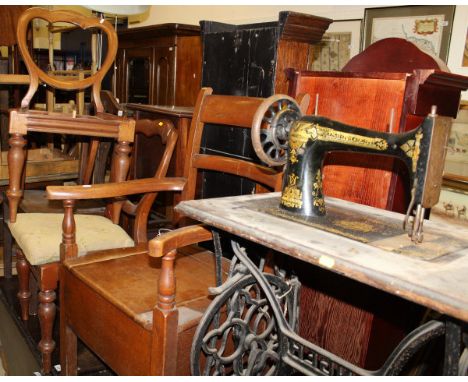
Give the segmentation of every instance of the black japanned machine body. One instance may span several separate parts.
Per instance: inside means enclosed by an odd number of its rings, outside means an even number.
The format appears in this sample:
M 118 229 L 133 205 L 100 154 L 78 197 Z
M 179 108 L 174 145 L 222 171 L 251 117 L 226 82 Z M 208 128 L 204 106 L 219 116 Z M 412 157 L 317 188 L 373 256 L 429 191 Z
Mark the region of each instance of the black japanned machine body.
M 410 234 L 414 241 L 422 241 L 422 223 L 425 208 L 431 208 L 439 199 L 446 143 L 450 126 L 450 118 L 436 116 L 435 109 L 433 114 L 429 114 L 420 126 L 406 133 L 396 134 L 374 131 L 344 124 L 319 116 L 304 116 L 292 125 L 289 135 L 289 146 L 288 159 L 284 179 L 280 207 L 300 217 L 321 216 L 326 213 L 322 187 L 322 166 L 326 153 L 334 151 L 356 152 L 396 157 L 405 163 L 409 171 L 412 197 L 407 216 L 416 214 Z

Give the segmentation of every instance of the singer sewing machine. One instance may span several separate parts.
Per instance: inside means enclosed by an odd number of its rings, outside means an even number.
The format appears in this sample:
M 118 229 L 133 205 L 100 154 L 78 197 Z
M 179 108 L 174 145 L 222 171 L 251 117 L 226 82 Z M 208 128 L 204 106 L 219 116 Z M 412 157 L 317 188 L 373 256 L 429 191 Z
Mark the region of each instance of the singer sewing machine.
M 216 296 L 204 315 L 195 333 L 191 351 L 192 374 L 287 375 L 293 373 L 313 375 L 395 375 L 401 372 L 412 357 L 433 341 L 445 336 L 444 375 L 468 375 L 468 338 L 465 333 L 468 320 L 468 229 L 448 223 L 425 222 L 425 240 L 421 242 L 424 210 L 436 204 L 439 195 L 445 147 L 451 120 L 437 116 L 435 108 L 417 129 L 403 134 L 388 134 L 345 125 L 319 116 L 302 116 L 303 105 L 286 96 L 274 96 L 263 103 L 257 111 L 252 128 L 252 141 L 257 154 L 262 161 L 273 166 L 286 165 L 282 192 L 188 201 L 178 204 L 176 210 L 213 228 L 214 232 L 226 232 L 232 235 L 233 258 L 227 281 L 212 291 Z M 398 345 L 378 370 L 368 370 L 357 366 L 298 335 L 297 329 L 299 281 L 295 276 L 280 269 L 266 271 L 264 262 L 257 263 L 246 242 L 253 242 L 304 262 L 424 306 L 439 313 L 440 317 L 425 322 L 408 334 Z M 395 156 L 405 163 L 409 170 L 412 198 L 407 215 L 324 196 L 322 192 L 322 162 L 326 152 L 335 150 Z M 411 241 L 402 227 L 402 220 L 409 228 Z M 221 259 L 221 248 L 215 248 L 216 256 Z
M 302 116 L 301 107 L 289 96 L 275 95 L 265 100 L 258 110 L 252 128 L 252 140 L 256 153 L 267 165 L 274 166 L 286 164 L 280 206 L 282 216 L 320 222 L 313 217 L 325 216 L 326 211 L 322 188 L 322 167 L 325 155 L 329 152 L 338 151 L 356 152 L 397 157 L 408 167 L 411 189 L 411 200 L 403 224 L 403 229 L 407 228 L 412 241 L 420 243 L 423 239 L 423 223 L 426 209 L 433 207 L 439 200 L 446 149 L 452 118 L 437 116 L 435 106 L 421 125 L 409 132 L 398 134 L 379 132 L 348 125 L 319 116 Z

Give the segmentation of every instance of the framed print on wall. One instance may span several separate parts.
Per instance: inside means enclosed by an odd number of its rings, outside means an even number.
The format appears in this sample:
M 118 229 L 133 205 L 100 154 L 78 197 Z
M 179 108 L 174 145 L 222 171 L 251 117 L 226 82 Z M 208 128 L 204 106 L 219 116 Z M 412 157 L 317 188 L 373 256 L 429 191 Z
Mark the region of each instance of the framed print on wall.
M 308 66 L 308 70 L 317 71 L 340 71 L 347 63 L 350 59 L 359 53 L 360 49 L 361 23 L 361 19 L 351 19 L 347 20 L 335 20 L 330 25 L 323 37 L 321 42 L 310 46 L 311 56 L 312 58 Z
M 392 37 L 403 38 L 415 44 L 422 50 L 432 55 L 440 57 L 443 61 L 447 62 L 450 38 L 455 10 L 455 5 L 427 5 L 421 6 L 415 5 L 413 6 L 405 6 L 374 8 L 366 8 L 364 18 L 363 49 L 375 42 L 382 39 Z
M 438 217 L 444 220 L 451 219 L 455 219 L 462 224 L 468 225 L 468 216 L 467 212 L 468 208 L 468 102 L 463 101 L 457 118 L 453 121 L 449 138 L 447 144 L 446 158 L 445 162 L 443 184 L 438 204 L 432 209 L 431 216 Z
M 452 123 L 450 134 L 447 144 L 446 159 L 444 169 L 444 184 L 454 188 L 462 189 L 468 193 L 468 102 L 462 101 L 458 115 Z

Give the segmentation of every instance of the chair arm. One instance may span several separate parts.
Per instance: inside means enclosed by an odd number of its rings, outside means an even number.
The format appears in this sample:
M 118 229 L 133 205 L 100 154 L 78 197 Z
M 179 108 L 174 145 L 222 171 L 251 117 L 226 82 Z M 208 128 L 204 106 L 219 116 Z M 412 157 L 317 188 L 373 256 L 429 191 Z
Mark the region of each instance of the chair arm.
M 177 253 L 177 249 L 188 245 L 212 239 L 212 233 L 205 225 L 193 225 L 180 228 L 157 237 L 150 241 L 148 250 L 151 257 L 161 257 L 161 271 L 158 283 L 158 297 L 153 316 L 153 322 L 163 319 L 172 313 L 176 307 L 175 297 L 176 293 L 175 262 Z
M 186 178 L 167 177 L 165 178 L 149 178 L 133 180 L 116 183 L 99 184 L 93 185 L 69 186 L 47 186 L 47 198 L 54 200 L 96 199 L 118 197 L 129 195 L 165 191 L 182 191 L 186 182 Z
M 212 233 L 210 229 L 204 225 L 193 225 L 191 226 L 186 226 L 164 234 L 153 239 L 149 243 L 149 255 L 152 257 L 163 257 L 169 252 L 185 246 L 205 241 L 212 240 Z

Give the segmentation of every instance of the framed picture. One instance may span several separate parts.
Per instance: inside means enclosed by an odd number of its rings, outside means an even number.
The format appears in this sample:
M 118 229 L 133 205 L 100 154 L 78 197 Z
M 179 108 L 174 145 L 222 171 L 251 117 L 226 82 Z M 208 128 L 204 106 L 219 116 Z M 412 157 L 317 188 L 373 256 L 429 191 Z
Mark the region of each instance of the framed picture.
M 468 29 L 467 31 L 468 10 L 468 6 L 457 6 L 454 19 L 450 42 L 450 46 L 448 60 L 448 66 L 452 73 L 468 76 L 468 66 L 466 66 L 466 58 L 468 54 Z M 468 91 L 464 91 L 462 94 L 462 99 L 468 100 Z M 468 108 L 468 105 L 464 106 Z
M 330 25 L 319 44 L 311 45 L 311 53 L 312 59 L 307 69 L 315 71 L 340 71 L 345 64 L 353 57 L 360 52 L 361 19 L 350 19 L 348 20 L 339 20 L 333 21 Z
M 374 8 L 366 8 L 364 18 L 363 49 L 375 42 L 382 39 L 392 37 L 403 38 L 415 44 L 422 50 L 428 53 L 439 57 L 446 62 L 448 58 L 449 45 L 455 10 L 455 5 L 430 5 L 416 6 L 405 6 Z
M 462 101 L 457 118 L 453 120 L 447 146 L 447 150 L 444 171 L 444 186 L 463 191 L 468 192 L 468 102 Z
M 467 212 L 468 208 L 468 102 L 462 101 L 457 118 L 453 121 L 447 146 L 446 161 L 445 159 L 444 174 L 442 188 L 438 204 L 431 209 L 431 220 L 451 220 L 468 226 Z
M 443 186 L 440 196 L 438 204 L 431 209 L 430 220 L 457 221 L 455 222 L 468 226 L 467 212 L 468 208 L 468 191 L 464 191 L 459 189 Z

